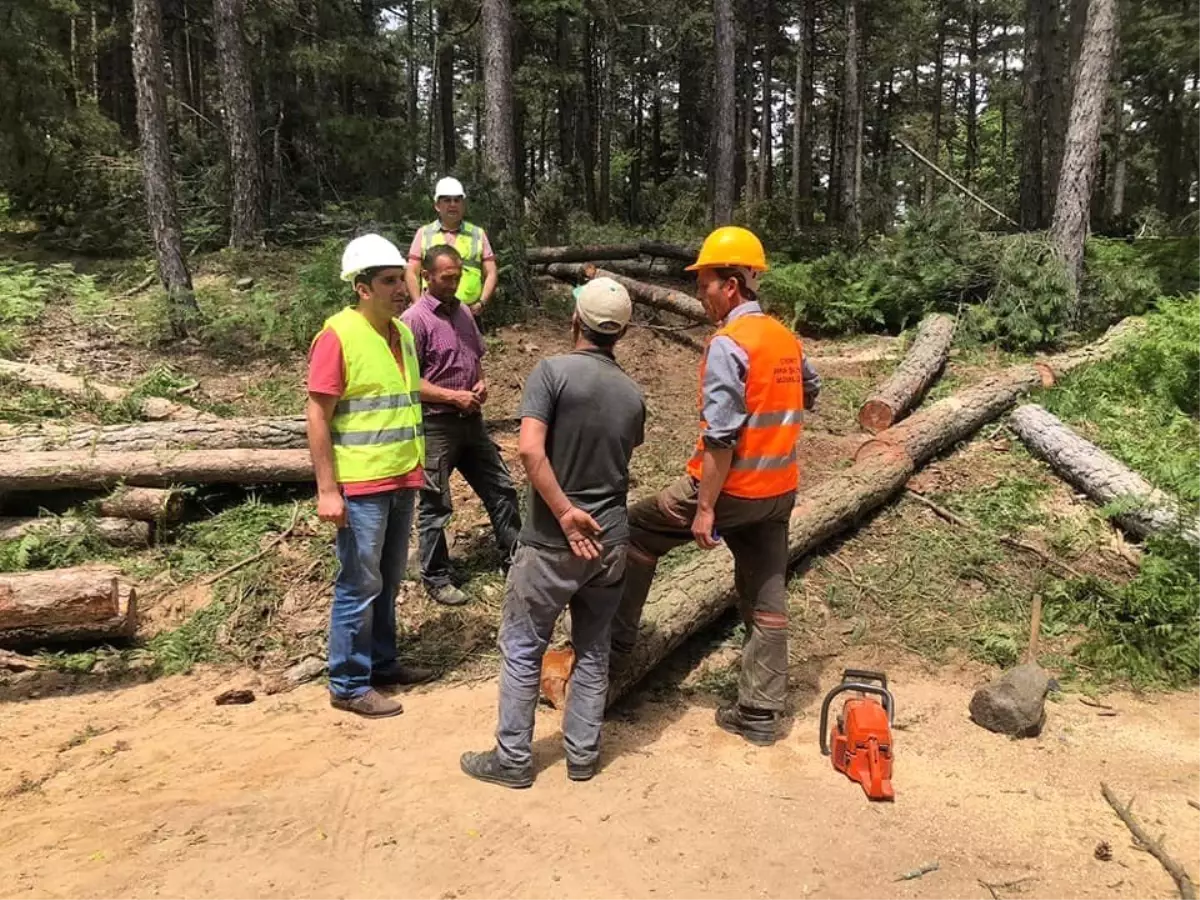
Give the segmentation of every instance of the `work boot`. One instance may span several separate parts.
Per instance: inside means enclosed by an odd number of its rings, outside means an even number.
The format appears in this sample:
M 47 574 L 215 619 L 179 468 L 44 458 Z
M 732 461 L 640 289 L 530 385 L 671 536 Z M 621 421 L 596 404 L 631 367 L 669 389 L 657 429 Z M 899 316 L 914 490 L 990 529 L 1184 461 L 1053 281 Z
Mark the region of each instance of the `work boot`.
M 382 718 L 400 715 L 404 710 L 400 703 L 387 697 L 372 689 L 368 689 L 365 693 L 351 698 L 341 698 L 331 694 L 330 701 L 333 708 L 350 712 L 369 718 Z
M 716 712 L 715 719 L 718 726 L 729 733 L 739 735 L 752 744 L 759 746 L 770 746 L 777 741 L 776 714 L 771 711 L 746 707 L 739 704 L 734 704 L 719 708 Z
M 589 764 L 575 763 L 567 762 L 567 773 L 569 780 L 576 782 L 582 782 L 591 780 L 597 773 L 598 765 L 594 762 Z
M 404 665 L 394 661 L 390 664 L 372 670 L 370 680 L 371 686 L 392 686 L 413 685 L 425 683 L 434 679 L 436 673 L 432 669 L 423 667 Z
M 469 599 L 465 593 L 451 584 L 434 586 L 426 585 L 426 592 L 429 597 L 439 604 L 454 607 L 466 605 Z
M 534 781 L 532 767 L 521 768 L 503 765 L 494 749 L 486 752 L 465 752 L 460 759 L 460 767 L 465 774 L 480 781 L 516 789 L 530 788 Z

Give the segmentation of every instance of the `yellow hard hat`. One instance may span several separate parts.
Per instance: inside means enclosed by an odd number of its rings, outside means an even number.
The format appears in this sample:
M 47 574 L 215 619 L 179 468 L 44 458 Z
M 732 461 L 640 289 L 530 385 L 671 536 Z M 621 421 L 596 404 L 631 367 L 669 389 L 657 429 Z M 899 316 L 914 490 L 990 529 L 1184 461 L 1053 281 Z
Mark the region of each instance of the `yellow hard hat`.
M 695 263 L 687 267 L 687 271 L 694 271 L 702 268 L 741 267 L 764 273 L 769 269 L 761 241 L 750 231 L 744 228 L 735 226 L 724 226 L 715 230 L 705 239 Z

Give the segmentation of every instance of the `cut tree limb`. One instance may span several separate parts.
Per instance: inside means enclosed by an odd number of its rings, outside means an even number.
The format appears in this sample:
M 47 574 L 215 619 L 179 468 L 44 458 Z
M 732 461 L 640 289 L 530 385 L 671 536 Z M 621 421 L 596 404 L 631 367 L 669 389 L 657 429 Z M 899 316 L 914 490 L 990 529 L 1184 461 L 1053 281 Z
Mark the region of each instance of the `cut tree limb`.
M 1131 813 L 1132 799 L 1128 805 L 1122 805 L 1107 785 L 1101 781 L 1101 788 L 1104 798 L 1133 835 L 1138 844 L 1157 859 L 1174 881 L 1181 900 L 1196 900 L 1196 892 L 1195 885 L 1182 866 L 1167 853 L 1159 841 L 1152 840 Z
M 890 427 L 916 405 L 940 374 L 948 358 L 955 330 L 955 320 L 952 316 L 937 314 L 926 317 L 922 322 L 912 345 L 896 370 L 862 406 L 858 414 L 859 423 L 864 430 L 874 433 Z
M 90 520 L 57 517 L 19 518 L 0 517 L 0 541 L 19 540 L 30 535 L 41 535 L 47 537 L 70 537 L 79 535 L 94 534 L 106 543 L 115 547 L 145 547 L 149 545 L 151 536 L 149 523 L 128 518 L 101 517 Z
M 1200 544 L 1200 528 L 1195 521 L 1185 522 L 1177 501 L 1158 489 L 1118 460 L 1082 437 L 1044 408 L 1035 404 L 1027 404 L 1018 408 L 1009 418 L 1009 425 L 1031 452 L 1048 463 L 1063 479 L 1101 506 L 1115 505 L 1118 509 L 1111 516 L 1125 531 L 1140 538 L 1175 530 L 1192 544 Z
M 586 264 L 558 263 L 548 267 L 549 274 L 567 281 L 582 282 L 597 277 L 608 277 L 621 284 L 629 291 L 631 299 L 635 302 L 673 313 L 696 322 L 707 323 L 708 319 L 700 302 L 687 294 L 632 279 L 611 271 Z
M 87 403 L 98 397 L 107 403 L 120 403 L 127 399 L 131 392 L 126 389 L 89 380 L 40 366 L 0 359 L 0 375 L 29 386 L 46 389 Z M 138 412 L 145 418 L 154 420 L 167 419 L 191 419 L 206 415 L 195 408 L 157 397 L 147 397 L 141 401 Z
M 526 261 L 532 265 L 558 263 L 587 262 L 599 260 L 622 260 L 637 259 L 641 254 L 641 249 L 637 243 L 609 245 L 587 245 L 548 247 L 535 247 L 526 249 Z
M 122 580 L 118 570 L 111 566 L 85 566 L 74 568 L 0 575 L 0 647 L 17 647 L 60 642 L 103 640 L 131 637 L 136 631 L 136 590 Z
M 157 488 L 123 486 L 98 502 L 97 509 L 101 516 L 121 517 L 162 524 L 166 524 L 178 521 L 182 516 L 184 506 L 182 493 L 176 490 Z
M 966 401 L 958 394 L 914 414 L 902 424 L 883 431 L 868 443 L 875 446 L 870 452 L 860 454 L 853 465 L 800 493 L 789 524 L 789 558 L 793 564 L 834 536 L 850 529 L 901 492 L 915 471 L 931 457 L 947 450 L 1002 414 L 1023 393 L 1042 384 L 1050 371 L 1031 366 L 1019 366 L 962 394 L 971 396 Z M 638 639 L 632 652 L 621 659 L 614 658 L 608 700 L 611 705 L 697 630 L 715 621 L 734 602 L 735 590 L 731 560 L 726 549 L 696 555 L 672 570 L 671 577 L 655 581 L 644 608 Z M 1086 358 L 1102 358 L 1097 351 Z M 1109 352 L 1118 342 L 1108 341 Z M 899 438 L 891 433 L 906 429 Z
M 314 478 L 308 450 L 272 450 L 234 449 L 218 450 L 119 453 L 76 451 L 56 451 L 41 453 L 16 453 L 0 455 L 0 490 L 52 490 L 72 488 L 107 488 L 122 483 L 137 486 L 164 487 L 192 483 L 255 484 L 307 482 Z

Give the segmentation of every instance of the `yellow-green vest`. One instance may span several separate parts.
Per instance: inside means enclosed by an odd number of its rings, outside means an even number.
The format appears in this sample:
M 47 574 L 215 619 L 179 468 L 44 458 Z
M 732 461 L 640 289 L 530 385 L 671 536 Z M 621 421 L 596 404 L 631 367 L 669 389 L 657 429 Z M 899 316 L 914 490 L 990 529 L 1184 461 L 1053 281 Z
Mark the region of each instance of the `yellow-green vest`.
M 463 259 L 463 270 L 456 296 L 462 302 L 468 305 L 474 305 L 481 297 L 483 284 L 482 259 L 484 230 L 465 221 L 460 225 L 453 245 Z M 421 227 L 421 248 L 422 256 L 431 247 L 447 243 L 440 220 Z M 427 285 L 423 278 L 422 283 L 423 290 Z
M 400 335 L 404 369 L 402 373 L 386 340 L 357 309 L 348 307 L 326 320 L 325 327 L 333 330 L 339 338 L 344 363 L 346 388 L 335 408 L 331 426 L 336 481 L 341 484 L 377 480 L 403 475 L 424 464 L 425 453 L 420 395 L 420 375 L 413 334 L 406 324 L 395 318 L 393 323 Z

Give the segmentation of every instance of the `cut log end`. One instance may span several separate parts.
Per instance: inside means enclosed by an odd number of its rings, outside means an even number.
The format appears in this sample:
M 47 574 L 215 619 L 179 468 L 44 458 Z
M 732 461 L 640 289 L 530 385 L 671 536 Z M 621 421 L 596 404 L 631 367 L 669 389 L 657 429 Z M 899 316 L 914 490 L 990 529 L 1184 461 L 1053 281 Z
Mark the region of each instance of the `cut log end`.
M 137 590 L 122 579 L 118 570 L 111 566 L 97 565 L 55 570 L 0 575 L 0 646 L 18 648 L 60 643 L 113 640 L 133 637 L 137 628 Z
M 865 402 L 859 411 L 858 420 L 861 428 L 869 433 L 874 434 L 889 428 L 894 422 L 896 418 L 896 412 L 888 403 L 877 398 L 872 398 Z

